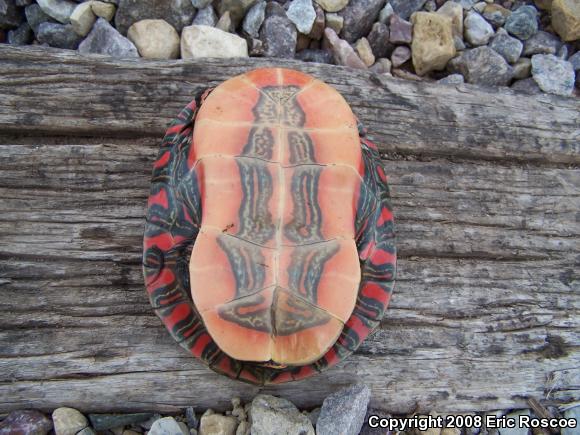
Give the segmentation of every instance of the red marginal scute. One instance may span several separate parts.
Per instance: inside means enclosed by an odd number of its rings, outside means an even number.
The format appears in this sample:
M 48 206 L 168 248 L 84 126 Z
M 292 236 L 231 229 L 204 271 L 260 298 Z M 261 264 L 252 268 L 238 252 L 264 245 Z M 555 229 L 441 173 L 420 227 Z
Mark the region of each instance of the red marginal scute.
M 381 211 L 381 214 L 377 221 L 377 225 L 380 226 L 384 225 L 384 223 L 393 220 L 393 215 L 391 211 L 385 207 L 383 207 Z
M 380 249 L 376 249 L 371 256 L 370 261 L 375 265 L 380 265 L 385 264 L 394 263 L 396 259 L 395 255 L 386 251 Z
M 292 381 L 294 378 L 291 374 L 290 372 L 286 371 L 284 372 L 280 372 L 282 373 L 275 375 L 277 376 L 268 383 L 275 384 L 280 384 Z
M 171 332 L 176 324 L 193 316 L 193 312 L 190 306 L 185 301 L 176 305 L 171 309 L 169 314 L 163 317 L 163 321 L 167 328 L 168 328 Z
M 158 205 L 166 209 L 169 207 L 168 199 L 166 191 L 163 188 L 158 191 L 160 192 L 150 196 L 148 202 L 148 207 L 150 207 L 154 205 Z
M 212 340 L 208 333 L 205 332 L 199 336 L 200 337 L 195 340 L 195 344 L 190 348 L 190 352 L 197 358 L 201 358 L 203 352 L 207 345 L 208 346 L 211 342 L 212 344 Z
M 367 282 L 361 289 L 361 295 L 368 298 L 374 299 L 385 305 L 387 304 L 390 298 L 390 293 L 384 290 L 379 284 L 371 282 Z
M 253 373 L 248 370 L 244 368 L 239 374 L 238 379 L 240 380 L 249 382 L 254 384 L 258 384 L 261 382 L 260 381 Z
M 161 168 L 165 166 L 166 166 L 170 159 L 171 155 L 170 151 L 166 151 L 162 156 L 160 156 L 154 164 L 154 168 L 157 169 Z
M 358 316 L 354 315 L 347 321 L 346 326 L 354 331 L 359 337 L 361 341 L 366 338 L 371 331 L 371 329 L 366 326 L 360 319 Z
M 147 277 L 147 283 L 146 281 L 147 289 L 148 293 L 151 294 L 159 288 L 173 283 L 175 280 L 175 276 L 171 270 L 167 268 L 163 268 L 163 270 L 158 274 L 151 277 Z

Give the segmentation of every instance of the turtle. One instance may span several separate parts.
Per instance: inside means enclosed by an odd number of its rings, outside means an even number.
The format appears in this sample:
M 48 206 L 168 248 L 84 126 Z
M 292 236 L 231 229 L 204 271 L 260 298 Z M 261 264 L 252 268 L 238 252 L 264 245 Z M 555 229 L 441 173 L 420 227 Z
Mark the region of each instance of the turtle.
M 384 314 L 394 286 L 396 263 L 395 232 L 388 183 L 377 147 L 340 93 L 324 82 L 300 71 L 275 67 L 255 69 L 198 92 L 168 128 L 154 165 L 144 231 L 143 266 L 146 288 L 152 306 L 176 342 L 215 371 L 235 379 L 259 385 L 276 384 L 308 378 L 338 363 L 356 350 L 364 339 L 378 326 Z

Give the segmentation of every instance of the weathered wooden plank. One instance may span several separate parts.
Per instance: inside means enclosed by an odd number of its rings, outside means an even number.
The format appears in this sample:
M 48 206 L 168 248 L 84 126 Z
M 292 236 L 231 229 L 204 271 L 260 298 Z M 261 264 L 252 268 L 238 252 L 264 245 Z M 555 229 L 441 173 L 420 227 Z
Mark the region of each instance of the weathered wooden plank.
M 409 411 L 417 400 L 423 409 L 469 410 L 524 405 L 524 396 L 544 397 L 547 387 L 546 378 L 552 371 L 577 365 L 578 320 L 578 288 L 576 271 L 562 277 L 559 271 L 567 265 L 547 262 L 520 262 L 442 259 L 401 260 L 401 274 L 393 304 L 379 331 L 364 344 L 358 352 L 339 367 L 310 381 L 266 389 L 291 399 L 303 406 L 313 406 L 337 386 L 357 379 L 373 386 L 373 404 L 402 412 Z M 122 266 L 110 262 L 88 261 L 22 261 L 4 263 L 2 274 L 4 281 L 0 341 L 3 345 L 0 357 L 0 408 L 7 409 L 30 406 L 48 409 L 63 403 L 93 411 L 150 409 L 169 410 L 192 404 L 201 408 L 218 404 L 224 408 L 233 393 L 249 399 L 258 389 L 214 375 L 171 341 L 145 301 L 138 265 Z M 553 389 L 552 394 L 570 398 L 575 387 L 564 383 Z
M 444 160 L 426 162 L 409 160 L 399 161 L 385 160 L 385 169 L 391 180 L 395 200 L 400 256 L 471 256 L 488 258 L 537 259 L 561 258 L 579 252 L 580 225 L 576 221 L 576 214 L 580 206 L 580 171 L 560 168 L 532 168 L 506 167 L 495 164 L 454 163 Z M 42 246 L 44 255 L 59 256 L 64 251 L 72 257 L 128 260 L 140 251 L 144 210 L 149 182 L 149 173 L 158 144 L 146 145 L 125 140 L 122 144 L 111 141 L 98 145 L 0 145 L 0 164 L 3 169 L 0 190 L 4 197 L 4 212 L 0 220 L 0 228 L 13 254 L 27 255 L 31 245 Z
M 546 385 L 551 374 L 578 365 L 579 322 L 578 269 L 574 263 L 578 248 L 579 171 L 573 169 L 524 167 L 472 162 L 450 163 L 447 159 L 425 160 L 385 160 L 396 206 L 401 262 L 394 302 L 379 330 L 346 362 L 315 380 L 265 390 L 290 398 L 302 406 L 313 406 L 336 387 L 359 379 L 373 387 L 373 404 L 401 412 L 409 411 L 417 400 L 421 407 L 457 411 L 525 405 L 525 396 L 544 397 L 548 387 L 559 401 L 571 400 L 578 388 L 572 381 Z M 5 137 L 0 139 L 0 237 L 2 242 L 0 344 L 0 409 L 13 409 L 27 405 L 47 409 L 67 403 L 85 410 L 173 410 L 186 405 L 225 407 L 232 394 L 249 399 L 258 389 L 216 376 L 174 344 L 150 309 L 143 290 L 140 266 L 140 242 L 151 164 L 158 146 L 155 140 L 60 138 L 29 138 L 20 141 Z
M 298 69 L 322 79 L 334 86 L 342 93 L 385 152 L 432 156 L 452 156 L 491 160 L 511 160 L 559 163 L 579 162 L 580 124 L 580 103 L 579 99 L 550 96 L 525 96 L 506 89 L 482 89 L 471 85 L 447 86 L 380 77 L 372 73 L 335 66 L 269 59 L 237 59 L 234 66 L 227 60 L 205 59 L 201 62 L 173 61 L 116 60 L 100 56 L 84 57 L 74 52 L 31 47 L 19 48 L 1 45 L 0 53 L 0 128 L 21 134 L 48 132 L 63 135 L 83 135 L 160 136 L 171 118 L 189 101 L 196 90 L 256 67 L 276 65 Z

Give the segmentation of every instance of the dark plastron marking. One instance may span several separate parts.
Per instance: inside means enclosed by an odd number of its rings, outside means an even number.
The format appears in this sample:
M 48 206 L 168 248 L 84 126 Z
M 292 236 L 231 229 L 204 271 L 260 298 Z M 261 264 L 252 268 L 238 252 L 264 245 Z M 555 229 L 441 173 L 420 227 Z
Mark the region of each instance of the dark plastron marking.
M 322 168 L 315 166 L 300 166 L 295 168 L 291 181 L 290 192 L 292 199 L 293 208 L 291 221 L 284 228 L 284 235 L 291 241 L 297 244 L 303 244 L 323 241 L 321 230 L 322 224 L 322 215 L 318 199 L 319 178 Z
M 290 291 L 284 292 L 285 298 L 277 298 L 275 321 L 275 329 L 278 335 L 289 335 L 311 327 L 322 325 L 330 320 L 331 316 L 326 312 L 316 306 L 318 301 L 317 290 L 324 270 L 324 266 L 329 259 L 339 251 L 339 243 L 334 239 L 333 241 L 313 245 L 296 247 L 292 252 L 290 265 L 288 270 Z M 283 291 L 279 289 L 278 294 Z
M 242 191 L 242 199 L 239 214 L 239 229 L 236 235 L 240 238 L 246 240 L 262 245 L 273 239 L 276 231 L 268 205 L 273 193 L 273 183 L 272 176 L 266 163 L 260 161 L 252 160 L 237 159 L 238 166 Z

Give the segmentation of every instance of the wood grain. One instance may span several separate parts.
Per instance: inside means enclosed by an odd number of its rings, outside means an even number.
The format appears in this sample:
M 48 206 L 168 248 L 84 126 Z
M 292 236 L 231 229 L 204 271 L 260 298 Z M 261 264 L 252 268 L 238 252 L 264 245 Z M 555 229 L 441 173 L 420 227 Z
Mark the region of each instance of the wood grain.
M 462 411 L 526 406 L 526 397 L 563 403 L 578 399 L 580 388 L 579 244 L 580 172 L 577 168 L 580 125 L 578 100 L 546 96 L 525 97 L 506 91 L 491 92 L 470 86 L 449 87 L 383 78 L 338 67 L 282 62 L 322 78 L 340 89 L 380 144 L 393 192 L 400 256 L 398 281 L 392 304 L 379 330 L 351 357 L 337 367 L 310 380 L 262 390 L 292 399 L 299 407 L 318 406 L 327 393 L 357 380 L 372 386 L 372 405 L 403 413 L 419 405 L 421 410 Z M 0 47 L 0 345 L 0 412 L 29 406 L 47 410 L 66 404 L 87 411 L 177 410 L 185 406 L 226 408 L 232 395 L 248 400 L 260 389 L 215 375 L 174 343 L 150 308 L 144 292 L 140 267 L 143 216 L 152 164 L 165 126 L 197 88 L 269 62 L 249 59 L 232 66 L 223 61 L 185 62 L 138 62 L 84 57 L 68 52 Z

